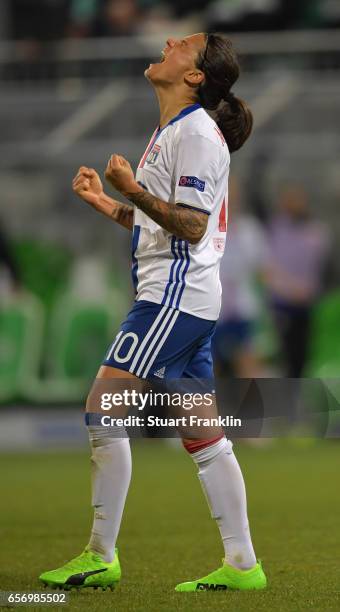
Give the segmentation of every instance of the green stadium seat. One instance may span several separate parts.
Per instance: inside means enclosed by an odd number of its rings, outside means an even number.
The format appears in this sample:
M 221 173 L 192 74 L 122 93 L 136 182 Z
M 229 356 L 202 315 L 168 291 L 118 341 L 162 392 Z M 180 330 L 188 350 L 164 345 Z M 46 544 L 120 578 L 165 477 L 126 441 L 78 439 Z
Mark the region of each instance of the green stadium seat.
M 0 402 L 9 401 L 25 395 L 26 384 L 30 384 L 30 380 L 37 377 L 39 372 L 44 322 L 44 311 L 40 302 L 33 296 L 26 294 L 9 301 L 0 307 Z
M 65 248 L 53 243 L 43 242 L 35 240 L 24 240 L 13 244 L 13 251 L 20 270 L 20 276 L 22 283 L 27 289 L 31 293 L 37 296 L 46 308 L 50 308 L 57 298 L 65 289 L 72 263 L 72 258 L 70 253 Z
M 71 296 L 64 296 L 57 305 L 53 313 L 51 324 L 50 336 L 47 347 L 48 376 L 67 379 L 85 379 L 89 384 L 95 375 L 107 349 L 117 332 L 120 324 L 127 311 L 128 304 L 124 293 L 112 290 L 105 301 L 83 301 Z
M 304 374 L 307 377 L 339 378 L 340 372 L 340 291 L 334 291 L 325 297 L 315 306 L 312 317 L 312 325 L 309 355 Z

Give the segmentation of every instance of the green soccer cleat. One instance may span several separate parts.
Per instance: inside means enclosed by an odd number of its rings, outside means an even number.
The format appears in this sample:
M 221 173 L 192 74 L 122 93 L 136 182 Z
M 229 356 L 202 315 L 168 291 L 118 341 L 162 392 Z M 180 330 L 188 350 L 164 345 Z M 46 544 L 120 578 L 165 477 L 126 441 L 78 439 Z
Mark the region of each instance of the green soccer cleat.
M 239 570 L 227 564 L 223 564 L 222 567 L 202 578 L 197 580 L 178 584 L 175 588 L 176 591 L 181 592 L 213 591 L 230 590 L 255 590 L 264 589 L 267 584 L 267 580 L 262 568 L 260 561 L 254 567 L 249 570 Z
M 107 588 L 113 589 L 116 583 L 118 583 L 121 577 L 121 571 L 118 554 L 118 549 L 115 549 L 115 557 L 111 563 L 104 562 L 99 555 L 85 549 L 85 551 L 60 568 L 42 573 L 39 578 L 46 586 L 53 588 L 60 588 L 67 590 L 74 588 L 82 588 L 89 587 L 106 589 Z

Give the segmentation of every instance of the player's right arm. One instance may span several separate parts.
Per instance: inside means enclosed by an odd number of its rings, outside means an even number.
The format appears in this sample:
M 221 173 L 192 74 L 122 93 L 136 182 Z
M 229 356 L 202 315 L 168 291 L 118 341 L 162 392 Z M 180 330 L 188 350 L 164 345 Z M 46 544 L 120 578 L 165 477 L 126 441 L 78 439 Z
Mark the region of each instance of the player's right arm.
M 133 230 L 133 208 L 130 204 L 125 204 L 111 198 L 104 193 L 102 183 L 98 174 L 94 169 L 81 166 L 77 174 L 74 178 L 72 184 L 74 192 L 86 202 L 99 212 L 110 218 L 129 230 Z

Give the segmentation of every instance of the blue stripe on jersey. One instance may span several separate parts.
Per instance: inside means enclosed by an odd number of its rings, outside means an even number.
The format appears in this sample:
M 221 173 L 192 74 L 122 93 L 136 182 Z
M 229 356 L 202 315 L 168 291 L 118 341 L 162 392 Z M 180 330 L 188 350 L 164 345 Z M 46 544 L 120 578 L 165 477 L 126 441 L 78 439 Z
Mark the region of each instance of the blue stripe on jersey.
M 178 256 L 176 250 L 176 237 L 172 235 L 171 244 L 171 250 L 174 257 L 174 259 L 171 265 L 170 271 L 169 280 L 166 287 L 163 299 L 161 304 L 164 306 L 167 299 L 170 288 L 172 286 L 173 280 L 174 269 L 176 265 L 178 258 Z
M 178 298 L 177 299 L 175 308 L 178 309 L 185 286 L 185 277 L 187 273 L 190 263 L 190 257 L 189 250 L 188 241 L 184 241 L 186 262 L 182 275 L 182 285 L 178 294 Z
M 167 284 L 162 302 L 163 307 L 168 300 L 168 306 L 178 309 L 185 286 L 185 279 L 190 263 L 190 257 L 188 241 L 182 241 L 173 236 L 171 244 L 171 249 L 174 256 L 174 260 L 172 263 L 170 271 L 169 280 Z M 184 246 L 184 254 L 182 248 L 182 242 Z M 176 303 L 174 306 L 174 301 L 176 298 Z
M 154 135 L 146 150 L 138 167 L 143 168 L 149 152 L 150 152 L 161 134 L 168 126 L 173 124 L 184 117 L 198 109 L 203 107 L 199 103 L 195 103 L 185 108 L 177 115 L 172 119 L 162 128 L 158 127 L 154 134 Z
M 158 127 L 158 129 L 151 144 L 149 145 L 148 150 L 151 151 L 151 150 L 155 144 L 162 132 L 169 126 L 191 113 L 200 108 L 202 108 L 201 104 L 197 103 L 196 103 L 182 109 L 173 119 L 172 119 L 162 128 Z
M 211 213 L 208 211 L 201 209 L 201 208 L 189 205 L 179 202 L 175 204 L 178 206 L 179 206 L 193 210 L 201 212 L 208 215 L 208 217 Z
M 133 231 L 132 244 L 132 269 L 131 271 L 133 284 L 135 291 L 136 294 L 137 292 L 138 278 L 138 260 L 136 256 L 136 252 L 138 245 L 141 227 L 138 225 L 134 225 Z
M 169 304 L 170 307 L 173 307 L 174 298 L 175 298 L 180 281 L 180 273 L 182 266 L 183 265 L 185 261 L 184 256 L 182 250 L 182 240 L 178 240 L 178 250 L 180 259 L 179 260 L 176 267 L 176 281 L 174 285 L 173 284 L 173 288 L 170 299 Z
M 171 120 L 169 122 L 165 127 L 172 124 L 176 122 L 185 116 L 200 108 L 202 108 L 201 104 L 197 103 L 195 103 L 181 110 L 180 113 Z

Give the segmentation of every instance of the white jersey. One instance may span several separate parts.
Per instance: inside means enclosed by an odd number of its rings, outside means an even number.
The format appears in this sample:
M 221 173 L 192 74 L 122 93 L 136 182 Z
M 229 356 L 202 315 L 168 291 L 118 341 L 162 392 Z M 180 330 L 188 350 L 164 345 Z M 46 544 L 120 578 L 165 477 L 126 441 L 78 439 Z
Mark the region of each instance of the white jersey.
M 209 216 L 206 233 L 199 243 L 194 245 L 169 233 L 136 207 L 134 213 L 133 252 L 132 273 L 137 293 L 136 298 L 171 307 L 204 319 L 217 320 L 221 304 L 221 286 L 219 276 L 219 264 L 224 251 L 226 235 L 228 176 L 230 157 L 227 145 L 220 130 L 213 120 L 198 103 L 186 108 L 163 128 L 155 131 L 137 169 L 136 180 L 149 192 L 162 200 L 202 211 Z

